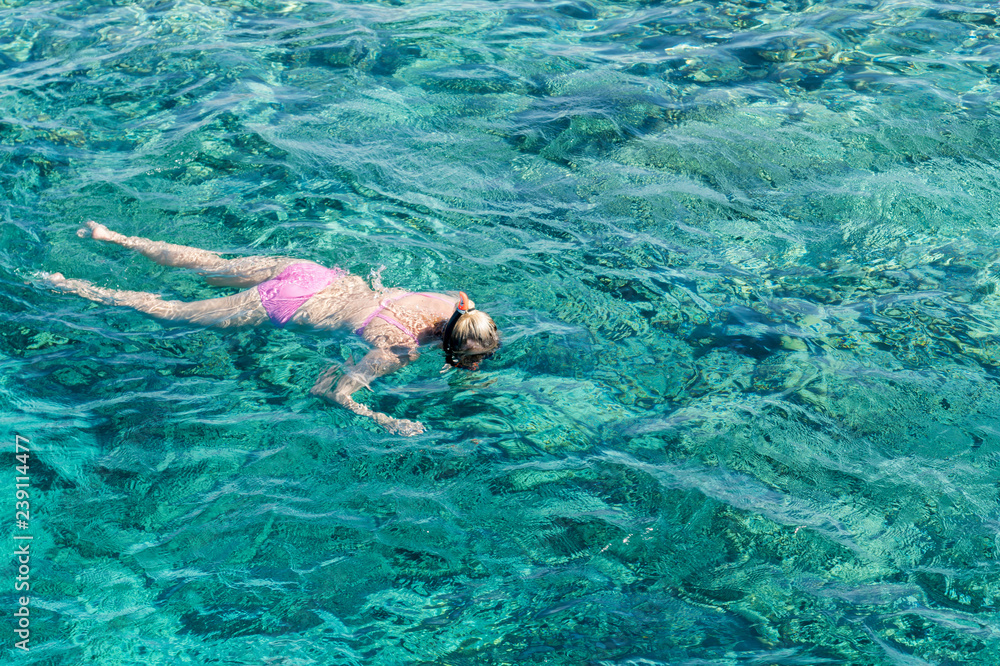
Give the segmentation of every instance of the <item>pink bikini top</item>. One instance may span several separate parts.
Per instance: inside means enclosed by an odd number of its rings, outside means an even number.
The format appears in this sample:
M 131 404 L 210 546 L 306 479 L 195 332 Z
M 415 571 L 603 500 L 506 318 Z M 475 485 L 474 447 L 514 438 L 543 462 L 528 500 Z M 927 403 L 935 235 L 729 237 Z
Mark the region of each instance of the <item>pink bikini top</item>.
M 373 319 L 378 318 L 394 326 L 412 338 L 414 342 L 419 342 L 416 335 L 388 313 L 384 312 L 391 304 L 408 296 L 416 294 L 454 304 L 453 300 L 432 293 L 414 292 L 408 292 L 391 299 L 385 299 L 381 302 L 379 307 L 367 317 L 359 328 L 354 331 L 357 335 L 362 336 L 367 326 Z

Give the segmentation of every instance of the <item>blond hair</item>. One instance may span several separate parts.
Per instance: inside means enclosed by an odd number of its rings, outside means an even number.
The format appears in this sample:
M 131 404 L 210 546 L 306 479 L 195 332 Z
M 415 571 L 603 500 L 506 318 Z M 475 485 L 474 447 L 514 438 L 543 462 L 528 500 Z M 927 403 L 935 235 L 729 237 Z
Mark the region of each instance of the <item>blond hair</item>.
M 472 344 L 486 350 L 494 350 L 499 344 L 499 336 L 497 326 L 490 316 L 478 310 L 472 310 L 460 316 L 453 327 L 450 343 L 453 350 L 458 353 L 462 353 Z

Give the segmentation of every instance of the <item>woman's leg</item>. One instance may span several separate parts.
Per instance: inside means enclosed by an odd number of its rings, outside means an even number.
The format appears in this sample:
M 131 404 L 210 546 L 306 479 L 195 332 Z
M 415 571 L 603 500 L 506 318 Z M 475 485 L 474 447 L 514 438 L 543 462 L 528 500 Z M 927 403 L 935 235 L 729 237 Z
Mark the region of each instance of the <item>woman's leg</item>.
M 244 257 L 228 260 L 211 251 L 137 237 L 129 237 L 113 231 L 95 221 L 88 221 L 78 232 L 79 237 L 114 243 L 142 254 L 160 265 L 193 269 L 198 271 L 208 283 L 217 286 L 247 287 L 255 285 L 277 276 L 283 269 L 298 260 L 286 257 Z
M 65 278 L 61 273 L 44 275 L 47 284 L 63 292 L 73 293 L 99 303 L 129 307 L 164 321 L 185 322 L 221 328 L 259 325 L 269 320 L 262 306 L 256 289 L 250 289 L 227 297 L 190 302 L 164 300 L 154 293 L 107 289 L 96 286 L 86 280 Z

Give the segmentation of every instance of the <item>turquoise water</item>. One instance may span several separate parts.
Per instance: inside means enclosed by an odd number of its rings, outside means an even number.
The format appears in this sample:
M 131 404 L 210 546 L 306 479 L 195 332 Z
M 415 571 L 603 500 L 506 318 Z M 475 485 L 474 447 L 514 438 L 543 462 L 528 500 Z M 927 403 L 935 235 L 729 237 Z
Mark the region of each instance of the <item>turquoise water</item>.
M 992 2 L 914 0 L 609 2 L 34 2 L 5 2 L 0 10 L 0 303 L 0 398 L 5 552 L 14 552 L 14 433 L 31 440 L 31 650 L 15 649 L 16 562 L 3 565 L 1 648 L 19 664 L 1000 664 L 1000 217 L 1000 15 Z M 359 339 L 270 330 L 218 331 L 163 325 L 135 313 L 48 291 L 30 280 L 38 269 L 188 301 L 222 294 L 190 274 L 75 237 L 77 224 L 93 217 L 122 232 L 240 254 L 286 254 L 339 266 L 415 290 L 464 290 L 501 325 L 504 347 L 478 374 L 441 373 L 436 349 L 359 397 L 374 408 L 427 424 L 427 435 L 401 440 L 307 394 L 318 373 L 366 352 Z

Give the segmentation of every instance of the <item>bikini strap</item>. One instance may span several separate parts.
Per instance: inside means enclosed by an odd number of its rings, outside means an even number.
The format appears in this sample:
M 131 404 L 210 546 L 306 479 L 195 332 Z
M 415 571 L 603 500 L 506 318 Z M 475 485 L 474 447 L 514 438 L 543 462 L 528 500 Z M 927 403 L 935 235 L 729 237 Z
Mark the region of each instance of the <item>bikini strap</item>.
M 417 337 L 400 323 L 389 315 L 383 314 L 383 311 L 394 302 L 413 294 L 415 292 L 407 292 L 392 299 L 384 299 L 380 304 L 380 306 L 367 317 L 359 328 L 355 330 L 355 334 L 362 336 L 366 328 L 371 321 L 377 317 L 387 322 L 392 324 L 407 334 L 416 341 Z
M 418 295 L 436 299 L 453 305 L 454 303 L 453 299 L 441 296 L 437 294 L 433 293 L 420 292 Z
M 392 316 L 386 313 L 379 313 L 378 318 L 397 327 L 401 331 L 409 336 L 416 342 L 418 342 L 418 337 Z
M 358 329 L 356 329 L 355 334 L 362 336 L 367 326 L 373 319 L 378 318 L 393 325 L 400 330 L 412 338 L 414 342 L 418 342 L 418 337 L 401 323 L 389 314 L 385 313 L 384 310 L 393 303 L 406 297 L 414 294 L 436 299 L 453 305 L 453 300 L 436 294 L 423 292 L 408 292 L 389 300 L 384 300 L 380 303 L 380 307 L 374 311 L 369 315 Z

